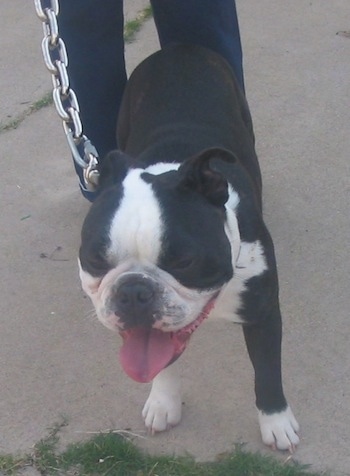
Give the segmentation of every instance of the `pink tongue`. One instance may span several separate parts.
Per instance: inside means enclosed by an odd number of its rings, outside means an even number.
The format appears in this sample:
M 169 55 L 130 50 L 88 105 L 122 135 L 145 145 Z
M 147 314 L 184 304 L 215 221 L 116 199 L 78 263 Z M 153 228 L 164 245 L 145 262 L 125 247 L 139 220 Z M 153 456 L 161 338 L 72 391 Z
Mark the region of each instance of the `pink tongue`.
M 172 334 L 155 329 L 134 328 L 132 330 L 121 332 L 124 342 L 119 355 L 121 363 L 125 372 L 135 381 L 143 383 L 151 381 L 160 371 L 166 367 L 177 353 L 176 344 L 174 339 L 172 339 Z

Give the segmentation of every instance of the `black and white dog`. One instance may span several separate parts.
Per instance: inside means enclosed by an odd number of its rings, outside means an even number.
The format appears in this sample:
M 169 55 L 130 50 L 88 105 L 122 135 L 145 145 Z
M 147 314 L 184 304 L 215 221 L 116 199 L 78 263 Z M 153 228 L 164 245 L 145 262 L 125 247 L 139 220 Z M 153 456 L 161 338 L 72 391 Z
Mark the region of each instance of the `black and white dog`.
M 119 151 L 112 151 L 104 160 L 100 180 L 102 192 L 91 208 L 83 224 L 80 254 L 80 275 L 83 288 L 94 304 L 99 320 L 109 328 L 120 333 L 123 339 L 120 360 L 125 372 L 137 382 L 153 382 L 151 392 L 143 410 L 144 423 L 152 432 L 163 431 L 181 420 L 181 403 L 180 386 L 172 365 L 185 349 L 191 335 L 204 319 L 218 317 L 242 324 L 249 355 L 255 370 L 255 387 L 260 426 L 263 442 L 275 448 L 293 450 L 298 443 L 298 424 L 283 394 L 281 375 L 281 324 L 276 267 L 273 244 L 262 218 L 261 177 L 255 150 L 252 122 L 246 101 L 227 62 L 217 54 L 201 47 L 177 45 L 155 53 L 139 65 L 130 77 L 123 100 L 117 130 Z

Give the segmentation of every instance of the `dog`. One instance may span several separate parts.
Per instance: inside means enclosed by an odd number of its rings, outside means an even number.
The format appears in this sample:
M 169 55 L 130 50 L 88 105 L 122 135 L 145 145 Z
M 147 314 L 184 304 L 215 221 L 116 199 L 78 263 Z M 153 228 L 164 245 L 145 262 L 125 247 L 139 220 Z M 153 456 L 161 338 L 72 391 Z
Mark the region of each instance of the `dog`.
M 146 427 L 153 433 L 165 430 L 180 422 L 182 405 L 179 381 L 172 365 L 185 350 L 191 335 L 204 319 L 223 318 L 242 325 L 248 352 L 255 371 L 256 404 L 263 442 L 273 448 L 293 451 L 299 442 L 299 426 L 284 396 L 281 373 L 281 315 L 279 306 L 278 283 L 273 243 L 262 217 L 262 186 L 249 107 L 229 64 L 217 53 L 198 46 L 177 44 L 156 52 L 141 63 L 130 76 L 123 98 L 117 126 L 118 149 L 107 154 L 100 169 L 100 194 L 89 210 L 82 228 L 79 263 L 82 286 L 94 305 L 98 317 L 105 326 L 121 335 L 123 342 L 120 352 L 120 361 L 125 372 L 137 382 L 152 382 L 152 388 L 142 412 Z

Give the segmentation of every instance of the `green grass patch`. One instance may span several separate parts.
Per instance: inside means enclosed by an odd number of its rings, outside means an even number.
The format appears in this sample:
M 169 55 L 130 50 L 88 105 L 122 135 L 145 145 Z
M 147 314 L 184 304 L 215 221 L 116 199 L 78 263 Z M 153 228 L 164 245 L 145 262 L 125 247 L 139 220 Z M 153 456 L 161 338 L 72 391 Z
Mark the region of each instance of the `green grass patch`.
M 52 104 L 53 104 L 53 101 L 52 92 L 48 92 L 41 98 L 33 103 L 30 107 L 30 112 L 35 112 L 39 110 Z
M 67 420 L 63 417 L 61 422 L 55 424 L 49 431 L 48 436 L 42 439 L 34 446 L 32 455 L 31 456 L 32 464 L 42 475 L 52 474 L 56 474 L 61 465 L 61 457 L 57 450 L 57 446 L 59 442 L 59 433 L 63 427 L 67 426 Z
M 105 434 L 98 434 L 86 441 L 69 445 L 63 452 L 59 452 L 57 448 L 59 441 L 59 430 L 68 423 L 64 421 L 52 427 L 47 437 L 41 440 L 34 446 L 32 454 L 19 458 L 9 455 L 0 456 L 0 475 L 15 475 L 26 467 L 31 466 L 44 476 L 56 475 L 75 476 L 221 476 L 319 476 L 322 474 L 309 472 L 307 466 L 302 466 L 287 457 L 284 463 L 279 462 L 272 456 L 264 456 L 257 453 L 250 453 L 245 451 L 243 445 L 236 445 L 234 451 L 220 455 L 215 462 L 198 463 L 190 456 L 154 456 L 148 455 L 139 449 L 135 444 L 118 432 L 112 432 Z
M 48 92 L 41 98 L 33 103 L 25 110 L 20 114 L 14 118 L 5 123 L 0 123 L 0 133 L 11 130 L 17 129 L 20 124 L 30 115 L 35 112 L 53 103 L 52 92 Z
M 130 43 L 134 41 L 137 33 L 140 31 L 145 21 L 152 17 L 153 13 L 150 5 L 142 10 L 137 14 L 136 18 L 125 23 L 124 28 L 124 40 L 126 43 Z
M 205 463 L 198 463 L 190 456 L 179 457 L 171 456 L 151 456 L 144 453 L 132 443 L 118 434 L 111 433 L 98 435 L 87 442 L 71 445 L 61 456 L 61 467 L 67 475 L 74 471 L 81 476 L 103 475 L 118 476 L 230 476 L 318 476 L 314 473 L 308 472 L 306 467 L 301 466 L 291 461 L 284 464 L 277 462 L 274 458 L 245 452 L 241 445 L 237 445 L 233 452 L 221 456 L 217 461 Z
M 16 458 L 15 456 L 11 455 L 0 455 L 0 475 L 17 475 L 19 470 L 31 463 L 25 458 Z

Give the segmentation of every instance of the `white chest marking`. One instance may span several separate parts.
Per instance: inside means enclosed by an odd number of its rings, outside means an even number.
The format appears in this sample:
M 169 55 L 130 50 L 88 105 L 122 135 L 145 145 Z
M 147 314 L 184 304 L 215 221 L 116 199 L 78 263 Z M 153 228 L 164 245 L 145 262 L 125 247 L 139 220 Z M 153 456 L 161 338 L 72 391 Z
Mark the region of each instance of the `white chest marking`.
M 239 256 L 235 264 L 234 275 L 221 292 L 218 298 L 214 308 L 210 316 L 212 318 L 223 318 L 232 322 L 239 323 L 244 322 L 237 312 L 242 308 L 242 294 L 245 290 L 247 281 L 253 277 L 261 275 L 267 268 L 266 260 L 264 254 L 263 248 L 260 242 L 256 241 L 251 243 L 241 242 Z

